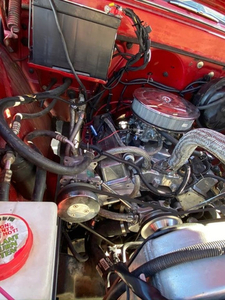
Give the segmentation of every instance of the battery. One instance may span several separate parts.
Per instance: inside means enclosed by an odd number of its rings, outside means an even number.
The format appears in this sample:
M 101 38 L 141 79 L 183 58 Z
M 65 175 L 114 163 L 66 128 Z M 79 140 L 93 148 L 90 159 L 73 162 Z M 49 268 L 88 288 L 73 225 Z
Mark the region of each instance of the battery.
M 107 75 L 112 56 L 117 30 L 120 24 L 120 18 L 107 14 L 102 11 L 94 9 L 68 1 L 55 0 L 54 3 L 57 13 L 57 17 L 67 46 L 69 56 L 74 68 L 78 74 L 88 77 L 90 77 L 105 81 L 107 80 Z M 34 0 L 32 8 L 32 30 L 33 42 L 30 62 L 34 64 L 66 72 L 71 72 L 65 53 L 62 42 L 56 23 L 53 12 L 48 1 L 44 0 Z

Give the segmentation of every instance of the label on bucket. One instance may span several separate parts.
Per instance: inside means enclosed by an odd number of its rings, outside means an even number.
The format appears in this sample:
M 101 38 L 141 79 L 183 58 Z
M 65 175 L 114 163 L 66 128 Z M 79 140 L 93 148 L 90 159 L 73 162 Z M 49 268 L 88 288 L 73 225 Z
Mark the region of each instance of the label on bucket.
M 15 215 L 0 215 L 0 265 L 2 265 L 8 263 L 13 260 L 17 252 L 26 244 L 28 237 L 28 229 L 27 225 L 24 220 L 19 217 Z

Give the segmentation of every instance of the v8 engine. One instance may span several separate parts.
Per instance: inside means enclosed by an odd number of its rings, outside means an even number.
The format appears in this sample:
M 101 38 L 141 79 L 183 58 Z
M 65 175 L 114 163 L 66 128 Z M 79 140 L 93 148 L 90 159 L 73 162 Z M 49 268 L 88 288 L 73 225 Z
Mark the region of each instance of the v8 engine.
M 1 27 L 0 44 L 0 158 L 1 162 L 0 185 L 0 294 L 7 299 L 29 300 L 100 299 L 109 300 L 124 299 L 165 299 L 176 300 L 225 299 L 225 278 L 223 274 L 225 263 L 225 135 L 225 87 L 224 52 L 225 28 L 224 5 L 218 1 L 188 1 L 182 0 L 126 1 L 50 0 L 10 0 L 0 2 Z

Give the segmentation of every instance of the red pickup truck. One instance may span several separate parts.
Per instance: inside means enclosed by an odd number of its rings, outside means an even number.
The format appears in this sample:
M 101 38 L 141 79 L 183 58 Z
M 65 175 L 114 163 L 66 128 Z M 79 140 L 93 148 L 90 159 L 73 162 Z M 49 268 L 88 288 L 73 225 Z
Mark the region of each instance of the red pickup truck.
M 112 2 L 105 0 L 0 0 L 0 168 L 0 299 L 30 300 L 35 299 L 103 299 L 107 300 L 126 299 L 225 299 L 225 221 L 225 43 L 225 5 L 223 0 L 124 0 Z M 18 220 L 20 225 L 10 225 L 7 220 Z M 25 254 L 18 260 L 22 250 Z

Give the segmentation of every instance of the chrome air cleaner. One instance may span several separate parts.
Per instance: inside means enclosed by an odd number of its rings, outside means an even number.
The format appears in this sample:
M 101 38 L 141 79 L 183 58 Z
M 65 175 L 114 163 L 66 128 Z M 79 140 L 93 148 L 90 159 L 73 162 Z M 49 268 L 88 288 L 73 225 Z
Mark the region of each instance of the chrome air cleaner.
M 183 132 L 188 131 L 191 127 L 193 123 L 199 116 L 199 112 L 197 108 L 192 104 L 188 102 L 180 96 L 167 92 L 155 89 L 149 88 L 139 88 L 134 91 L 134 99 L 132 105 L 132 109 L 134 114 L 144 122 L 157 127 L 163 129 L 170 131 Z

